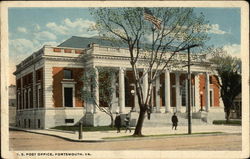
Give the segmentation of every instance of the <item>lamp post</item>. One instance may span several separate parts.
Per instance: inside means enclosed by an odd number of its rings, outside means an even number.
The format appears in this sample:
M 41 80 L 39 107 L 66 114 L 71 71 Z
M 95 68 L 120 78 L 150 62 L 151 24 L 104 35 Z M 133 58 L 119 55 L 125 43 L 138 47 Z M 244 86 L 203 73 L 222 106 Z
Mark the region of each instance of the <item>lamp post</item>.
M 189 91 L 191 91 L 190 87 L 191 89 L 190 85 L 191 87 L 191 79 L 190 64 L 190 48 L 188 48 L 188 134 L 191 134 L 191 116 L 192 118 L 191 109 L 191 104 L 190 100 L 191 92 Z
M 196 47 L 200 45 L 196 44 L 193 44 L 195 45 L 189 45 L 185 48 L 184 48 L 179 51 L 186 50 L 187 48 L 188 52 L 188 66 L 187 64 L 188 68 L 188 134 L 191 134 L 192 132 L 191 124 L 192 126 L 191 119 L 191 115 L 192 117 L 191 110 L 191 99 L 190 101 L 191 93 L 190 91 L 192 90 L 190 89 L 191 87 L 191 77 L 190 64 L 191 66 L 190 61 L 191 61 L 190 58 L 190 48 Z

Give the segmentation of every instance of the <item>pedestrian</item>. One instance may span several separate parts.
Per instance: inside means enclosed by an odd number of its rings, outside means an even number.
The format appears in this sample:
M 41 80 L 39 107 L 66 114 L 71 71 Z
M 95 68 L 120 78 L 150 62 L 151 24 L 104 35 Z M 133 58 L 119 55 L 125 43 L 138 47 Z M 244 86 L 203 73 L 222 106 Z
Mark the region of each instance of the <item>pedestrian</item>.
M 128 129 L 131 133 L 130 123 L 130 119 L 129 114 L 127 114 L 125 120 L 124 118 L 126 129 L 125 128 L 125 133 L 126 133 Z
M 120 133 L 121 123 L 121 117 L 119 113 L 116 113 L 115 124 L 116 129 L 117 127 L 117 133 Z
M 174 115 L 172 117 L 172 130 L 175 126 L 175 130 L 177 130 L 178 119 L 176 115 L 176 113 L 174 113 Z

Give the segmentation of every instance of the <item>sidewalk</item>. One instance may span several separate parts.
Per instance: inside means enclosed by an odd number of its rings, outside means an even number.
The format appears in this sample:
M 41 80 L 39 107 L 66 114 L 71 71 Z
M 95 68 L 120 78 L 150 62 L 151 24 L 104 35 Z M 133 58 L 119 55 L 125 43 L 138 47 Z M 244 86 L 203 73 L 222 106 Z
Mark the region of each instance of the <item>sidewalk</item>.
M 110 141 L 110 139 L 104 139 L 102 138 L 109 137 L 115 137 L 132 135 L 133 133 L 133 129 L 131 133 L 127 132 L 126 134 L 124 130 L 120 132 L 122 133 L 118 133 L 115 131 L 101 131 L 83 132 L 83 139 L 79 140 L 78 137 L 78 132 L 56 131 L 58 130 L 51 129 L 35 130 L 12 127 L 10 127 L 11 129 L 18 130 L 40 134 L 43 134 L 57 137 L 76 142 L 93 142 Z M 192 126 L 192 133 L 205 132 L 213 132 L 234 133 L 241 133 L 242 127 L 240 126 L 234 126 L 214 125 L 194 125 L 196 126 Z M 149 135 L 170 134 L 180 134 L 187 133 L 188 131 L 188 127 L 186 126 L 181 126 L 176 129 L 178 130 L 172 130 L 170 126 L 166 127 L 144 127 L 141 132 L 145 135 Z

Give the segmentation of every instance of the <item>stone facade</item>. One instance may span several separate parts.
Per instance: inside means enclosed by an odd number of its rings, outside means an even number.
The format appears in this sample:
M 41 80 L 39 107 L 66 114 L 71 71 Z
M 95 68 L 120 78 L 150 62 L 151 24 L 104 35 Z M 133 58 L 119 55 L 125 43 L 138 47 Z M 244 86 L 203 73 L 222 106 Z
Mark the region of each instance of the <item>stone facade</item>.
M 72 125 L 76 124 L 81 120 L 87 125 L 106 125 L 110 124 L 110 118 L 87 102 L 81 100 L 81 90 L 84 85 L 81 80 L 84 70 L 95 67 L 97 75 L 97 81 L 101 82 L 98 78 L 98 68 L 103 67 L 112 67 L 116 69 L 117 73 L 116 77 L 112 77 L 113 86 L 116 90 L 113 95 L 113 102 L 112 112 L 128 113 L 133 106 L 135 111 L 139 111 L 138 98 L 130 92 L 135 91 L 134 86 L 134 82 L 131 67 L 129 61 L 129 53 L 127 48 L 119 48 L 89 43 L 88 47 L 80 48 L 74 48 L 67 46 L 59 45 L 58 47 L 46 46 L 34 53 L 19 64 L 15 72 L 17 84 L 17 110 L 16 125 L 20 127 L 31 128 L 48 128 L 61 125 Z M 152 99 L 153 113 L 171 113 L 175 112 L 186 113 L 187 109 L 187 77 L 187 68 L 173 68 L 167 69 L 158 77 L 153 85 L 153 94 Z M 191 68 L 192 75 L 191 78 L 191 97 L 192 113 L 198 112 L 202 109 L 207 112 L 213 112 L 213 110 L 220 110 L 223 108 L 219 99 L 219 88 L 215 76 L 207 68 L 210 64 L 204 55 L 194 57 L 194 64 Z M 144 77 L 143 83 L 144 92 L 147 87 L 147 78 Z M 102 103 L 99 99 L 98 86 L 95 94 L 98 103 Z M 175 58 L 186 58 L 186 54 L 179 53 Z M 145 69 L 143 65 L 138 66 L 141 75 Z

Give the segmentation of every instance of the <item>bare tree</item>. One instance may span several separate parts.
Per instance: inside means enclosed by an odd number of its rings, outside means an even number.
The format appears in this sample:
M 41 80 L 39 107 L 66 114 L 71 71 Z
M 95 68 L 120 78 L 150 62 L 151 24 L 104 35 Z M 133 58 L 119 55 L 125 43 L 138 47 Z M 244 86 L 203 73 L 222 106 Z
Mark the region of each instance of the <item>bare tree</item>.
M 112 77 L 116 77 L 116 72 L 114 69 L 110 68 L 87 68 L 82 77 L 82 80 L 84 85 L 81 92 L 81 96 L 82 100 L 87 102 L 93 104 L 96 108 L 105 113 L 110 117 L 111 121 L 110 126 L 113 127 L 114 123 L 114 121 L 112 112 L 112 108 L 113 102 L 112 104 L 113 93 L 115 90 L 112 86 Z M 95 91 L 98 86 L 100 96 L 99 94 L 99 103 L 97 103 L 97 98 L 95 94 Z M 98 69 L 98 77 L 97 79 L 96 69 Z
M 201 45 L 208 39 L 206 31 L 207 31 L 208 27 L 203 15 L 197 16 L 194 13 L 192 8 L 100 8 L 96 9 L 92 8 L 91 13 L 96 18 L 96 24 L 95 28 L 100 32 L 100 35 L 108 38 L 114 41 L 126 44 L 129 50 L 130 56 L 130 61 L 133 72 L 140 111 L 135 130 L 133 136 L 142 136 L 142 127 L 146 112 L 150 119 L 151 107 L 150 102 L 152 94 L 152 85 L 155 80 L 164 70 L 173 66 L 173 57 L 179 52 L 187 49 L 194 45 Z M 142 66 L 147 70 L 140 76 L 140 71 L 137 67 Z M 148 88 L 143 88 L 143 79 L 147 78 L 148 84 Z

